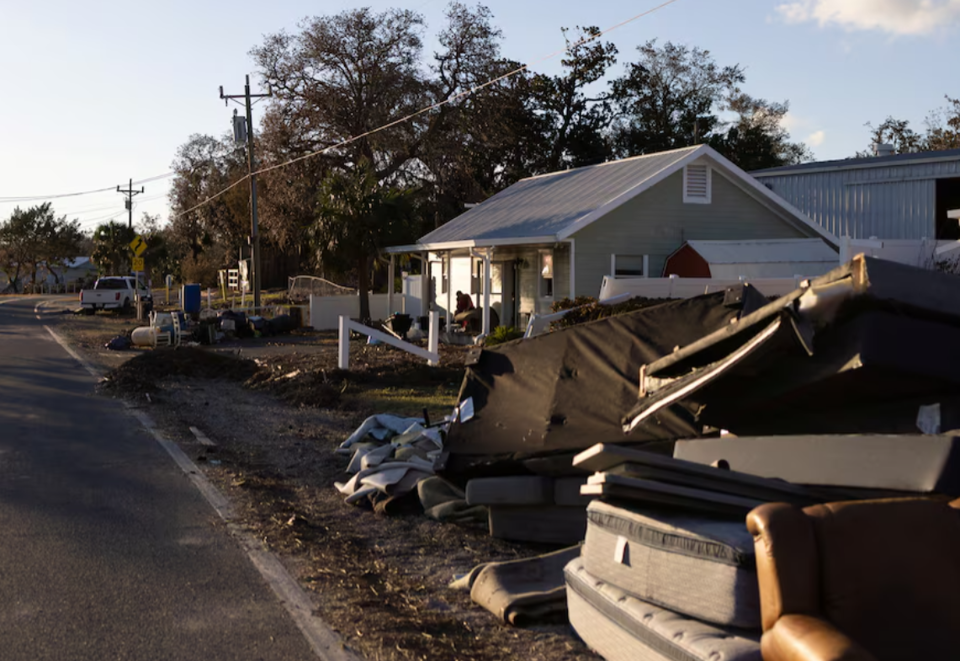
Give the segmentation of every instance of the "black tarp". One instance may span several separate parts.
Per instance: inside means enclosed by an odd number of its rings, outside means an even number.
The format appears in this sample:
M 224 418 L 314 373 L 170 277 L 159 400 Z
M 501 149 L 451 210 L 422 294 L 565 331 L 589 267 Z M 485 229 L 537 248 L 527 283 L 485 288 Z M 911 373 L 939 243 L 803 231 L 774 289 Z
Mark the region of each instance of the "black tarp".
M 480 351 L 474 364 L 468 365 L 459 400 L 473 399 L 476 415 L 470 422 L 452 425 L 445 447 L 452 457 L 447 469 L 455 471 L 471 462 L 467 457 L 524 456 L 583 449 L 598 443 L 638 442 L 695 437 L 700 433 L 691 415 L 683 411 L 665 416 L 626 435 L 621 429 L 622 414 L 637 402 L 640 367 L 737 319 L 745 306 L 749 313 L 767 301 L 751 287 L 737 287 L 727 291 L 664 304 Z

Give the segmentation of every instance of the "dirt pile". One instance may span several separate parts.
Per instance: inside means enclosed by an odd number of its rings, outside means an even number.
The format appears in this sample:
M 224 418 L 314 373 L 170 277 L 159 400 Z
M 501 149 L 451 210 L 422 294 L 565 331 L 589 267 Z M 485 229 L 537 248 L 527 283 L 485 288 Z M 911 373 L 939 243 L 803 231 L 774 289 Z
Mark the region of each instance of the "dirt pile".
M 215 353 L 191 347 L 180 347 L 169 349 L 158 349 L 141 354 L 108 373 L 101 387 L 108 391 L 128 393 L 156 392 L 159 388 L 158 384 L 161 380 L 172 377 L 192 377 L 206 379 L 225 379 L 237 381 L 244 381 L 252 377 L 259 369 L 254 361 Z
M 356 343 L 351 348 L 351 370 L 344 371 L 337 368 L 337 356 L 335 352 L 307 354 L 296 353 L 257 360 L 260 370 L 246 381 L 245 385 L 251 389 L 267 391 L 294 405 L 322 408 L 339 408 L 344 394 L 354 394 L 367 388 L 458 388 L 463 378 L 463 348 L 441 348 L 441 366 L 431 368 L 422 359 L 388 346 L 374 346 Z

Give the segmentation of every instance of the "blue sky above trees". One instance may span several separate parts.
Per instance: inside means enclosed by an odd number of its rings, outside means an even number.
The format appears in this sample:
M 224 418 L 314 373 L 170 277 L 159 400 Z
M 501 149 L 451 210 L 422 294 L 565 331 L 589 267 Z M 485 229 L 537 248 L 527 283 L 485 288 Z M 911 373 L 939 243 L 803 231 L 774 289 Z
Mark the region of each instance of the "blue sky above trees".
M 176 149 L 195 133 L 219 135 L 229 128 L 229 111 L 217 97 L 218 85 L 233 93 L 242 91 L 243 75 L 255 72 L 249 52 L 265 35 L 284 29 L 293 31 L 302 17 L 353 8 L 353 0 L 215 3 L 173 2 L 133 6 L 117 2 L 77 3 L 64 0 L 39 3 L 4 3 L 0 34 L 0 56 L 8 65 L 4 83 L 6 102 L 0 106 L 5 158 L 0 161 L 0 197 L 52 194 L 108 187 L 169 172 Z M 637 46 L 652 38 L 709 49 L 719 65 L 739 64 L 746 68 L 746 92 L 773 101 L 791 101 L 787 125 L 794 139 L 806 142 L 818 159 L 843 158 L 866 148 L 870 138 L 866 122 L 878 124 L 890 115 L 911 121 L 918 130 L 929 112 L 945 105 L 944 94 L 960 96 L 955 66 L 960 35 L 960 2 L 952 0 L 683 0 L 608 35 L 619 49 L 621 62 L 632 60 Z M 564 46 L 560 28 L 591 25 L 607 28 L 660 3 L 617 0 L 589 3 L 566 0 L 488 0 L 496 25 L 504 31 L 503 55 L 519 61 L 536 61 Z M 107 192 L 55 201 L 56 212 L 79 218 L 86 229 L 113 217 L 125 218 L 122 195 Z M 366 4 L 377 10 L 400 6 L 425 13 L 429 27 L 426 49 L 433 50 L 432 34 L 442 25 L 444 0 L 397 2 L 373 0 Z M 166 215 L 167 180 L 146 183 L 147 192 L 138 198 L 136 211 Z M 535 65 L 534 70 L 558 73 L 559 58 Z M 8 217 L 14 205 L 0 202 L 0 218 Z

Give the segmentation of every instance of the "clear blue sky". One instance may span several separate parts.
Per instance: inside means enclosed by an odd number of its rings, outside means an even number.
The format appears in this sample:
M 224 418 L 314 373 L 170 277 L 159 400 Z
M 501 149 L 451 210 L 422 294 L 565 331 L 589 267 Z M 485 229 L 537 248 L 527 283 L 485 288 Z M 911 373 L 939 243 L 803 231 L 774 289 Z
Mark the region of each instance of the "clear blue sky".
M 169 172 L 176 149 L 194 133 L 220 134 L 228 129 L 231 111 L 217 97 L 220 84 L 230 93 L 242 92 L 244 74 L 255 72 L 248 51 L 270 33 L 293 29 L 306 16 L 339 12 L 359 3 L 343 0 L 312 2 L 297 0 L 210 2 L 175 0 L 153 3 L 0 0 L 0 61 L 5 62 L 0 109 L 0 198 L 73 192 L 108 187 Z M 720 64 L 739 63 L 747 68 L 747 92 L 770 100 L 790 100 L 789 128 L 794 138 L 811 144 L 818 159 L 842 158 L 868 146 L 867 121 L 878 123 L 889 115 L 911 120 L 920 129 L 928 111 L 944 105 L 943 95 L 960 96 L 960 0 L 679 0 L 675 4 L 611 33 L 608 38 L 620 48 L 621 63 L 629 60 L 635 47 L 653 37 L 709 49 Z M 607 28 L 657 5 L 663 0 L 606 0 L 590 2 L 567 0 L 487 0 L 504 35 L 503 55 L 525 62 L 536 61 L 562 47 L 561 26 L 592 25 Z M 126 218 L 121 195 L 108 192 L 54 201 L 56 212 L 80 219 L 87 229 L 111 217 Z M 428 48 L 441 24 L 446 0 L 372 0 L 366 4 L 378 10 L 397 6 L 423 11 L 429 23 Z M 146 184 L 146 193 L 136 199 L 135 220 L 145 211 L 167 215 L 167 180 Z M 7 218 L 15 205 L 0 201 L 0 219 Z M 547 73 L 558 70 L 555 60 L 534 67 Z

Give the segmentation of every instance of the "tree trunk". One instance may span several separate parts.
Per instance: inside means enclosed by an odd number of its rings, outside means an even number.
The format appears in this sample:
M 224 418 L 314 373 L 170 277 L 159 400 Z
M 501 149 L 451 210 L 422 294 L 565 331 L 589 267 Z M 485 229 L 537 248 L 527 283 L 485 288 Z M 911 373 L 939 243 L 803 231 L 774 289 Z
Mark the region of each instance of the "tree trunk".
M 10 284 L 14 293 L 20 293 L 20 284 L 21 265 L 18 263 L 12 279 L 10 280 Z
M 369 286 L 368 259 L 366 253 L 361 249 L 358 258 L 357 266 L 358 268 L 358 289 L 360 308 L 360 322 L 366 324 L 370 322 Z

